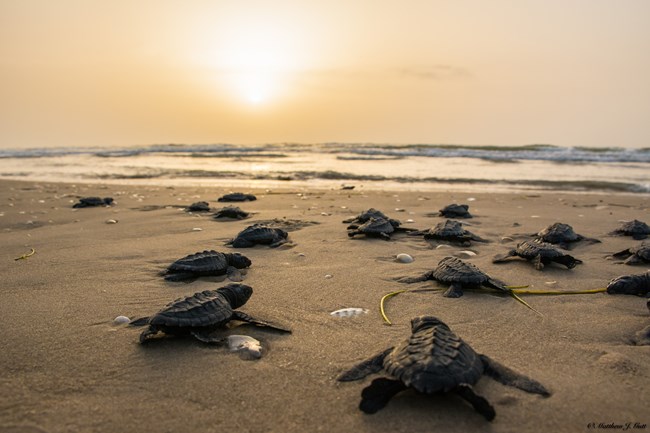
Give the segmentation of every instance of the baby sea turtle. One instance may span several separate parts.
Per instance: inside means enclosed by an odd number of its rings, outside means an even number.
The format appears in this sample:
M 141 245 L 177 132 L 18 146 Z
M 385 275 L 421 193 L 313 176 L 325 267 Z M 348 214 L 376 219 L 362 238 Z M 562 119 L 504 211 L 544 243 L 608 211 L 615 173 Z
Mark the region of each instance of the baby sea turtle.
M 161 331 L 166 334 L 177 335 L 191 335 L 204 342 L 217 343 L 222 343 L 225 338 L 213 337 L 211 333 L 227 324 L 230 320 L 237 320 L 285 332 L 291 332 L 290 330 L 264 321 L 255 319 L 247 314 L 236 310 L 247 302 L 254 290 L 249 286 L 241 284 L 232 283 L 215 290 L 206 290 L 184 298 L 173 301 L 153 316 L 137 319 L 131 322 L 130 326 L 141 326 L 148 325 L 148 329 L 142 332 L 140 336 L 140 343 L 144 343 Z
M 571 226 L 567 224 L 557 222 L 551 225 L 550 225 L 534 235 L 538 239 L 545 242 L 557 245 L 564 249 L 570 249 L 579 242 L 584 241 L 591 243 L 599 243 L 600 240 L 591 238 L 587 238 L 575 232 Z
M 504 255 L 498 255 L 493 258 L 493 263 L 500 263 L 505 262 L 515 257 L 520 257 L 532 262 L 537 270 L 542 270 L 544 266 L 554 262 L 564 265 L 569 269 L 575 268 L 576 264 L 581 264 L 582 261 L 560 251 L 552 244 L 536 240 L 525 241 L 517 245 L 517 247 Z
M 483 286 L 498 290 L 503 292 L 510 293 L 509 289 L 505 287 L 504 283 L 494 279 L 484 273 L 477 267 L 456 257 L 449 256 L 442 259 L 434 270 L 428 272 L 418 277 L 406 277 L 397 279 L 398 282 L 409 284 L 429 280 L 434 280 L 443 283 L 450 283 L 449 289 L 442 296 L 453 298 L 462 297 L 464 288 L 476 288 Z
M 98 197 L 86 197 L 84 198 L 80 198 L 78 203 L 73 204 L 73 208 L 97 207 L 100 206 L 109 206 L 113 204 L 113 198 L 109 197 L 102 198 Z
M 642 296 L 647 296 L 650 292 L 650 271 L 646 272 L 646 273 L 634 275 L 627 275 L 616 277 L 610 281 L 607 287 L 607 293 L 612 294 L 626 294 Z
M 409 388 L 423 394 L 453 393 L 465 400 L 479 413 L 490 422 L 495 416 L 495 410 L 487 400 L 474 392 L 473 386 L 486 374 L 502 384 L 547 397 L 551 394 L 541 383 L 514 371 L 484 355 L 476 352 L 444 323 L 435 317 L 423 316 L 411 320 L 411 336 L 395 347 L 391 347 L 353 367 L 339 376 L 337 381 L 354 381 L 382 371 L 389 376 L 375 379 L 362 391 L 359 409 L 371 415 L 386 406 L 390 399 L 398 393 Z
M 250 214 L 235 206 L 229 206 L 221 208 L 215 211 L 213 215 L 213 219 L 222 219 L 226 218 L 231 219 L 235 219 L 239 220 L 249 218 Z
M 490 242 L 464 229 L 459 221 L 447 220 L 446 221 L 439 223 L 434 227 L 426 230 L 415 231 L 408 234 L 411 236 L 423 235 L 425 240 L 439 240 L 458 244 L 462 246 L 467 246 L 471 245 L 471 241 L 482 242 Z
M 208 212 L 210 211 L 210 207 L 208 202 L 204 201 L 201 201 L 193 203 L 185 209 L 188 212 Z
M 357 227 L 371 220 L 371 218 L 380 219 L 386 220 L 388 222 L 395 228 L 399 227 L 401 224 L 400 220 L 392 219 L 387 216 L 382 212 L 374 208 L 370 208 L 353 218 L 343 220 L 343 223 L 351 223 Z M 349 226 L 348 229 L 352 229 Z
M 268 245 L 273 248 L 288 242 L 288 233 L 284 230 L 277 228 L 268 227 L 267 225 L 259 224 L 254 224 L 239 232 L 235 238 L 227 242 L 226 245 L 230 245 L 235 248 L 246 248 L 255 246 L 257 244 L 261 244 Z
M 348 236 L 353 237 L 359 234 L 363 234 L 370 237 L 379 237 L 386 240 L 391 240 L 390 235 L 397 231 L 411 231 L 412 229 L 403 228 L 396 226 L 388 220 L 381 218 L 377 218 L 371 217 L 369 220 L 362 224 L 350 224 L 348 227 Z
M 613 254 L 612 256 L 618 258 L 622 258 L 627 259 L 623 262 L 627 265 L 633 265 L 641 263 L 650 263 L 650 244 L 641 244 L 641 245 L 629 248 Z
M 473 218 L 473 216 L 469 213 L 468 208 L 469 210 L 469 205 L 465 204 L 451 204 L 439 210 L 439 215 L 446 218 Z
M 211 276 L 228 275 L 228 278 L 233 281 L 242 281 L 241 269 L 247 268 L 251 265 L 251 261 L 246 257 L 238 253 L 223 253 L 212 250 L 207 250 L 202 252 L 198 252 L 180 259 L 172 263 L 165 272 L 165 280 L 170 281 L 179 281 L 193 279 L 202 276 Z
M 252 201 L 256 200 L 256 196 L 251 194 L 246 194 L 239 192 L 235 192 L 237 193 L 232 193 L 224 195 L 217 200 L 220 202 L 235 202 Z
M 644 222 L 640 221 L 636 220 L 626 222 L 622 224 L 619 228 L 610 233 L 610 235 L 621 236 L 630 236 L 637 240 L 642 240 L 647 238 L 650 233 L 650 227 Z

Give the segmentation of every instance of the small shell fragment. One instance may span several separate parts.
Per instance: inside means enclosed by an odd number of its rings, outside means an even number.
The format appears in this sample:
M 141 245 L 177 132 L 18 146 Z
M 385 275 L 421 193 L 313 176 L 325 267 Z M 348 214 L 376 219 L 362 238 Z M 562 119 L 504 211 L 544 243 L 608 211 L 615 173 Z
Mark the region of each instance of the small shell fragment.
M 556 281 L 548 281 L 544 283 L 547 286 L 552 287 L 557 286 L 558 282 Z
M 337 310 L 331 312 L 330 315 L 336 317 L 352 317 L 357 316 L 363 314 L 367 314 L 369 310 L 368 309 L 352 307 L 350 308 L 345 308 Z
M 245 359 L 258 359 L 262 357 L 262 347 L 260 342 L 252 337 L 244 335 L 231 335 L 227 337 L 229 350 L 233 352 L 240 352 L 241 357 Z
M 130 319 L 126 316 L 121 315 L 114 318 L 113 323 L 117 325 L 126 324 L 130 323 Z
M 197 231 L 202 231 L 203 229 L 198 227 L 194 227 L 193 229 L 192 227 L 192 231 L 199 232 Z
M 323 277 L 326 279 L 330 279 L 333 278 L 333 275 L 329 274 L 327 274 Z
M 472 251 L 468 250 L 462 250 L 464 251 L 460 251 L 454 255 L 457 257 L 462 258 L 469 258 L 477 255 L 476 254 L 476 253 Z
M 515 240 L 511 237 L 505 236 L 500 238 L 501 242 L 501 243 L 505 243 L 514 241 Z
M 436 249 L 447 249 L 451 248 L 451 246 L 446 244 L 441 244 L 437 246 Z
M 107 224 L 116 224 L 118 221 L 114 219 L 109 219 L 104 222 Z
M 403 263 L 411 263 L 414 261 L 413 257 L 408 254 L 402 253 L 401 253 L 396 256 L 396 261 Z

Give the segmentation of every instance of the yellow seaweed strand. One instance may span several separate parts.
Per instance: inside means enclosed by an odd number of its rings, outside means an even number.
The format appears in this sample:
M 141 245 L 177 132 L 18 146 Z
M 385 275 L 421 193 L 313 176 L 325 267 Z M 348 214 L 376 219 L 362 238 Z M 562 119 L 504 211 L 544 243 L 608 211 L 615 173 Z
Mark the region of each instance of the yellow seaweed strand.
M 400 293 L 406 292 L 409 290 L 400 290 L 398 291 L 392 292 L 385 295 L 381 298 L 380 303 L 380 312 L 383 319 L 387 325 L 392 325 L 392 323 L 388 318 L 385 312 L 384 304 L 386 299 L 387 299 L 396 295 Z
M 517 295 L 514 291 L 510 291 L 511 296 L 516 300 L 522 304 L 536 313 L 543 317 L 543 314 L 531 306 L 525 301 L 518 296 Z
M 30 248 L 30 252 L 22 255 L 14 259 L 16 261 L 26 259 L 29 257 L 33 256 L 35 254 L 35 250 L 34 248 Z
M 601 293 L 606 291 L 606 288 L 596 288 L 598 289 L 576 290 L 561 291 L 555 290 L 532 290 L 516 289 L 512 289 L 512 292 L 518 294 L 543 295 L 567 295 L 584 294 L 588 294 Z

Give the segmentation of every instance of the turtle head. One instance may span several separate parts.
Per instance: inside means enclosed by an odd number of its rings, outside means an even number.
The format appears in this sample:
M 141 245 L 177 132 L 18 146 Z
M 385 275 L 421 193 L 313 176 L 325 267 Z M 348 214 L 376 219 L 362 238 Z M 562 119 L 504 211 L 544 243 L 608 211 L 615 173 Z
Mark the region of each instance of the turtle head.
M 251 296 L 253 292 L 252 287 L 242 284 L 235 283 L 231 283 L 216 290 L 220 293 L 226 298 L 233 309 L 239 308 L 246 303 Z
M 573 257 L 569 255 L 565 255 L 554 259 L 557 263 L 560 263 L 564 265 L 568 268 L 570 269 L 574 268 L 577 264 L 581 264 L 583 262 L 582 261 Z
M 443 322 L 437 318 L 432 316 L 419 316 L 411 320 L 411 329 L 413 333 L 421 329 L 435 326 L 440 325 L 447 327 L 447 325 Z
M 252 264 L 251 260 L 244 256 L 239 253 L 231 253 L 233 254 L 229 254 L 229 261 L 230 265 L 238 269 L 242 269 L 247 268 Z

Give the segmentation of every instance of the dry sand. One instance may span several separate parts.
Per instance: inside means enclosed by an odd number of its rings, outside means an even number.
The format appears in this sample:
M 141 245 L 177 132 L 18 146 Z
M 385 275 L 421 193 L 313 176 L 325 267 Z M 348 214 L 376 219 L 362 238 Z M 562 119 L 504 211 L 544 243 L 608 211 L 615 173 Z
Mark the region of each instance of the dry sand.
M 513 285 L 528 284 L 534 289 L 572 289 L 600 288 L 616 275 L 645 272 L 647 266 L 624 266 L 606 258 L 608 254 L 639 243 L 629 238 L 606 236 L 625 219 L 650 220 L 650 198 L 646 195 L 435 193 L 332 190 L 313 192 L 294 190 L 254 191 L 259 200 L 241 206 L 258 214 L 245 221 L 215 222 L 205 215 L 184 213 L 179 207 L 203 199 L 220 208 L 216 198 L 229 191 L 223 188 L 180 188 L 55 184 L 0 181 L 1 282 L 0 432 L 392 432 L 576 432 L 607 429 L 607 424 L 650 425 L 650 346 L 634 346 L 630 339 L 650 322 L 644 298 L 623 295 L 525 296 L 543 318 L 510 298 L 483 292 L 467 292 L 459 299 L 443 298 L 440 292 L 404 294 L 387 301 L 387 311 L 395 325 L 385 326 L 378 311 L 380 296 L 404 286 L 391 280 L 396 276 L 417 275 L 433 268 L 441 258 L 467 248 L 430 249 L 422 239 L 398 236 L 390 242 L 374 239 L 349 239 L 341 221 L 373 206 L 415 228 L 431 227 L 442 219 L 424 215 L 452 202 L 468 203 L 475 218 L 468 229 L 494 242 L 470 247 L 478 254 L 470 261 L 493 276 Z M 139 317 L 152 314 L 174 298 L 221 286 L 218 278 L 203 278 L 191 283 L 166 283 L 158 273 L 177 258 L 205 249 L 230 250 L 222 243 L 255 220 L 285 217 L 320 223 L 289 233 L 296 246 L 274 249 L 262 247 L 240 250 L 254 262 L 244 281 L 255 289 L 243 312 L 292 326 L 293 334 L 284 335 L 249 326 L 229 331 L 252 335 L 268 348 L 261 360 L 247 361 L 223 348 L 209 346 L 192 339 L 166 338 L 143 346 L 137 343 L 141 329 L 112 325 L 115 316 Z M 370 381 L 339 383 L 334 378 L 345 369 L 408 336 L 410 319 L 417 315 L 436 315 L 478 351 L 544 383 L 554 395 L 542 399 L 483 377 L 475 389 L 494 404 L 498 416 L 490 424 L 459 398 L 401 393 L 376 415 L 363 415 L 357 408 L 362 388 Z M 556 221 L 570 223 L 579 234 L 602 239 L 601 244 L 579 246 L 570 253 L 585 262 L 572 270 L 554 265 L 539 273 L 527 262 L 492 265 L 492 257 L 515 246 L 518 234 L 533 233 Z M 81 196 L 112 196 L 117 204 L 112 208 L 71 209 Z M 369 308 L 369 314 L 351 318 L 333 318 L 329 312 L 344 307 Z M 409 265 L 391 259 L 400 252 L 416 257 Z M 36 254 L 24 260 L 13 260 L 34 247 Z

